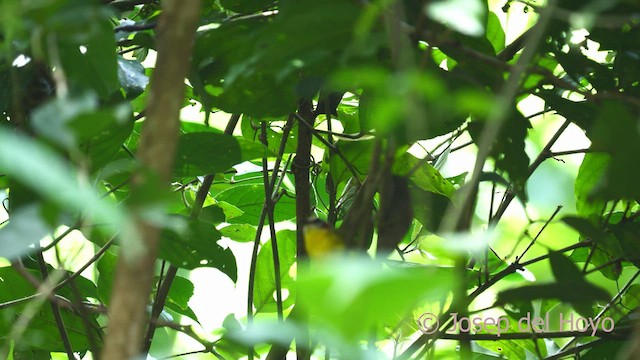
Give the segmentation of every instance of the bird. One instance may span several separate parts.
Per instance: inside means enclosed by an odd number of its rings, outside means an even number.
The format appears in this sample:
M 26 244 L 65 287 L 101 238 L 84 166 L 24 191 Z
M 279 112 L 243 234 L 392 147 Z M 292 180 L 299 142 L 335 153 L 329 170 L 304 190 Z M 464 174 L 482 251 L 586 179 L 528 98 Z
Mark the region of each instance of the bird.
M 324 221 L 316 217 L 311 217 L 304 220 L 303 225 L 304 244 L 308 256 L 312 259 L 321 259 L 343 251 L 345 247 L 345 243 L 344 240 L 332 226 Z

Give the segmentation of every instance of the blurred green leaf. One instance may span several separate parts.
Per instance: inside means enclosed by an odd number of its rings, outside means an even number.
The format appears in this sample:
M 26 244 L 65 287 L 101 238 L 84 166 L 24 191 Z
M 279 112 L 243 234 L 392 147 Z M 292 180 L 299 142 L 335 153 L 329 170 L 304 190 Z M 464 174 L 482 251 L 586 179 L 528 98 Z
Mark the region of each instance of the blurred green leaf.
M 48 149 L 30 139 L 16 133 L 0 129 L 0 171 L 12 176 L 45 198 L 70 212 L 79 212 L 99 223 L 104 224 L 104 230 L 112 234 L 118 232 L 127 239 L 131 256 L 137 256 L 142 250 L 142 245 L 124 208 L 116 206 L 110 199 L 103 199 L 87 182 L 80 182 L 75 170 Z
M 24 206 L 12 211 L 8 224 L 5 224 L 0 230 L 0 256 L 10 259 L 15 259 L 27 253 L 35 250 L 34 244 L 39 247 L 39 242 L 52 232 L 51 226 L 43 220 L 43 215 L 41 206 L 34 204 Z
M 299 270 L 298 305 L 303 307 L 308 313 L 313 314 L 312 327 L 337 332 L 344 339 L 351 341 L 367 336 L 374 324 L 386 324 L 396 322 L 410 308 L 430 300 L 439 300 L 449 292 L 456 280 L 452 269 L 438 268 L 399 268 L 393 269 L 385 268 L 382 263 L 376 262 L 367 257 L 347 256 L 339 256 L 323 262 L 311 262 L 309 270 L 303 273 Z M 432 279 L 425 283 L 426 278 Z
M 22 349 L 28 348 L 53 352 L 64 352 L 65 350 L 50 306 L 43 306 L 37 311 L 20 339 L 18 347 Z M 83 320 L 81 317 L 66 309 L 59 309 L 73 349 L 77 351 L 85 351 L 89 349 L 89 345 L 85 327 L 82 321 L 86 321 L 91 325 L 93 339 L 99 343 L 102 333 L 94 315 L 90 315 Z M 3 291 L 0 292 L 0 304 L 32 295 L 35 291 L 34 287 L 11 267 L 1 267 L 0 276 Z M 15 325 L 15 321 L 29 304 L 28 301 L 11 307 L 6 307 L 0 310 L 0 333 L 9 334 Z M 37 271 L 27 270 L 35 278 L 42 277 Z M 66 292 L 66 296 L 71 295 Z

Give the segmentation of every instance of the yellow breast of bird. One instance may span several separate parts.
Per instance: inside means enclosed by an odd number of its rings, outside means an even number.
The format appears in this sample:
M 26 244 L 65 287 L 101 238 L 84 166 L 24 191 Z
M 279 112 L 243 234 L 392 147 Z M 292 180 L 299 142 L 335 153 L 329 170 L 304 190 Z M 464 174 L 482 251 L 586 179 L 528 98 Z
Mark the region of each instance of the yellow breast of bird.
M 307 253 L 310 258 L 320 258 L 336 252 L 341 251 L 344 247 L 344 243 L 336 233 L 332 229 L 321 227 L 309 226 L 304 228 L 304 237 Z

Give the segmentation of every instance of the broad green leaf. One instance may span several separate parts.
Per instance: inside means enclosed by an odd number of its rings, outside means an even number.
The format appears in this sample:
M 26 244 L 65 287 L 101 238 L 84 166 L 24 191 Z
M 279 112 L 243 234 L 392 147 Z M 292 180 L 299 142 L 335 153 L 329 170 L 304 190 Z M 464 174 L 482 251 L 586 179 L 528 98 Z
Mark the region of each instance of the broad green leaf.
M 73 11 L 61 11 L 51 19 L 52 29 L 59 36 L 52 38 L 58 41 L 49 43 L 58 48 L 49 50 L 59 53 L 61 65 L 72 86 L 81 90 L 94 90 L 101 99 L 107 99 L 119 89 L 118 81 L 115 37 L 108 16 L 108 12 L 104 9 L 88 2 L 73 1 L 77 4 Z M 70 36 L 74 32 L 77 38 Z
M 603 153 L 587 153 L 585 155 L 576 178 L 574 189 L 576 201 L 576 208 L 578 215 L 585 217 L 591 217 L 595 216 L 599 217 L 604 210 L 605 202 L 594 199 L 592 195 L 595 190 L 601 185 L 606 169 L 610 161 L 610 156 Z
M 570 261 L 567 257 L 560 253 L 556 252 L 549 252 L 549 258 L 552 271 L 557 281 L 561 283 L 577 283 L 585 281 L 584 277 L 584 273 L 581 272 L 574 263 Z
M 178 146 L 176 152 L 176 162 L 174 168 L 174 176 L 179 178 L 192 177 L 223 172 L 236 165 L 244 161 L 250 160 L 264 156 L 273 156 L 273 154 L 263 146 L 243 139 L 227 135 L 210 132 L 193 132 L 191 133 L 181 134 Z
M 444 196 L 448 198 L 452 197 L 455 190 L 453 184 L 443 177 L 438 170 L 426 161 L 417 158 L 409 153 L 405 153 L 395 161 L 392 170 L 394 174 L 402 176 L 408 176 L 415 186 L 423 190 Z
M 182 309 L 187 309 L 189 300 L 193 296 L 194 292 L 194 284 L 188 279 L 180 276 L 176 276 L 173 282 L 170 290 L 168 296 L 167 300 L 177 305 Z
M 202 221 L 208 222 L 215 225 L 219 224 L 225 221 L 225 214 L 222 208 L 217 204 L 207 206 L 202 209 L 198 218 Z
M 636 222 L 625 222 L 623 223 L 609 226 L 611 230 L 617 239 L 622 249 L 625 260 L 633 263 L 636 267 L 640 267 L 640 243 L 638 240 L 638 234 L 640 230 L 640 223 Z
M 149 78 L 145 73 L 145 68 L 140 62 L 132 60 L 123 59 L 120 55 L 117 60 L 118 66 L 118 77 L 120 84 L 124 90 L 127 99 L 132 99 L 138 96 L 144 92 L 149 82 Z
M 227 217 L 227 222 L 235 224 L 257 224 L 262 210 L 265 198 L 264 184 L 238 184 L 223 191 L 216 195 L 215 199 L 221 202 L 226 202 L 240 209 L 243 213 L 242 215 L 232 218 Z M 291 219 L 295 217 L 295 200 L 287 196 L 282 196 L 275 206 L 275 222 L 279 222 Z
M 254 306 L 257 312 L 275 312 L 277 309 L 275 299 L 275 276 L 272 244 L 272 240 L 270 240 L 262 245 L 258 254 L 256 266 L 256 273 L 254 299 Z M 277 242 L 280 266 L 280 278 L 283 290 L 283 308 L 287 309 L 293 304 L 296 297 L 296 289 L 294 285 L 294 281 L 290 274 L 290 269 L 296 260 L 296 232 L 289 230 L 283 230 L 276 233 Z
M 237 279 L 237 271 L 235 257 L 229 248 L 225 249 L 216 243 L 221 238 L 221 234 L 217 231 L 213 225 L 205 222 L 193 219 L 189 219 L 187 228 L 181 231 L 165 230 L 162 233 L 160 248 L 159 257 L 167 261 L 180 268 L 191 269 L 202 267 L 211 267 L 216 268 L 228 276 L 235 282 Z
M 617 280 L 623 270 L 620 262 L 611 262 L 616 259 L 620 259 L 624 253 L 618 240 L 609 232 L 602 231 L 594 226 L 589 220 L 577 217 L 566 216 L 562 221 L 579 232 L 582 238 L 590 240 L 594 242 L 594 247 L 575 249 L 569 258 L 576 263 L 580 262 L 583 263 L 588 259 L 591 265 L 597 268 L 606 277 L 612 280 Z
M 362 141 L 340 141 L 335 144 L 343 156 L 332 155 L 330 163 L 330 171 L 333 177 L 334 184 L 338 184 L 352 177 L 356 176 L 362 181 L 369 170 L 374 143 L 370 140 Z M 346 165 L 344 159 L 348 161 L 355 173 L 354 175 Z
M 193 296 L 195 287 L 193 283 L 188 279 L 177 275 L 173 280 L 167 299 L 166 307 L 177 313 L 188 317 L 198 322 L 197 316 L 195 314 L 188 304 L 189 300 Z
M 227 226 L 220 229 L 219 230 L 222 236 L 230 238 L 232 240 L 239 242 L 249 242 L 255 240 L 256 228 L 249 224 L 232 224 Z
M 503 171 L 509 174 L 509 179 L 513 186 L 513 191 L 526 200 L 525 185 L 528 175 L 529 158 L 525 150 L 525 139 L 527 136 L 527 132 L 531 125 L 528 119 L 523 116 L 516 108 L 511 110 L 511 116 L 506 120 L 504 125 L 501 129 L 500 134 L 496 137 L 492 146 L 490 155 L 495 161 L 496 166 L 498 170 Z M 469 132 L 474 141 L 478 141 L 485 125 L 477 121 L 469 124 Z
M 130 120 L 131 113 L 127 105 L 118 106 L 111 109 L 107 108 L 99 109 L 98 99 L 89 92 L 74 98 L 57 98 L 40 107 L 32 114 L 32 124 L 38 134 L 71 151 L 80 150 L 88 156 L 92 169 L 96 170 L 113 159 L 123 143 L 129 135 L 132 129 L 132 124 Z
M 99 297 L 99 300 L 107 305 L 110 303 L 112 286 L 114 280 L 117 263 L 117 254 L 119 247 L 112 247 L 104 253 L 97 263 L 97 269 L 99 274 L 97 282 L 97 289 Z
M 510 303 L 515 303 L 523 301 L 530 301 L 540 299 L 556 299 L 573 304 L 583 302 L 587 303 L 598 300 L 602 300 L 606 301 L 610 299 L 610 295 L 606 291 L 599 287 L 584 281 L 573 283 L 556 283 L 537 285 L 531 285 L 523 286 L 502 291 L 498 295 L 495 305 L 502 305 Z
M 597 111 L 596 124 L 591 138 L 592 142 L 592 149 L 596 151 L 605 151 L 611 155 L 602 185 L 597 192 L 598 197 L 606 199 L 640 199 L 640 189 L 637 185 L 636 179 L 640 178 L 640 166 L 632 154 L 640 153 L 640 134 L 637 130 L 637 109 L 631 107 L 624 102 L 617 100 L 603 101 Z
M 496 53 L 500 52 L 505 46 L 505 34 L 502 28 L 502 26 L 498 17 L 494 12 L 490 11 L 489 10 L 487 18 L 486 37 L 491 43 Z

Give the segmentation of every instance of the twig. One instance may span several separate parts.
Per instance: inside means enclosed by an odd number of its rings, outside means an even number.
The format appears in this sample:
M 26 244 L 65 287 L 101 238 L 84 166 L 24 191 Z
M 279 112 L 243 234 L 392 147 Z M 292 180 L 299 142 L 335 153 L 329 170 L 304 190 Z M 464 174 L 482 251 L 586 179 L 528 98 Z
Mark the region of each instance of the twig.
M 269 229 L 270 233 L 275 282 L 276 302 L 277 314 L 279 321 L 284 320 L 282 298 L 282 287 L 280 275 L 280 263 L 274 217 L 274 205 L 271 193 L 272 190 L 270 178 L 268 172 L 268 160 L 266 156 L 263 156 L 262 160 L 263 170 L 263 181 L 265 196 L 264 205 L 269 223 Z M 267 132 L 266 121 L 261 121 L 261 130 L 260 139 L 264 146 L 268 148 Z M 283 135 L 283 141 L 287 140 Z
M 545 160 L 549 158 L 550 149 L 566 129 L 571 122 L 569 120 L 565 120 L 558 130 L 556 132 L 545 146 L 533 163 L 529 166 L 526 178 L 529 178 L 535 171 Z M 515 192 L 509 191 L 505 193 L 504 198 L 501 203 L 496 212 L 492 218 L 490 225 L 494 226 L 499 222 L 510 203 L 515 197 Z
M 350 172 L 357 183 L 360 185 L 361 183 L 359 179 L 360 174 L 356 170 L 350 162 L 337 147 L 331 144 L 318 133 L 311 123 L 309 123 L 304 120 L 295 112 L 294 115 L 298 121 L 298 124 L 301 124 L 309 130 L 311 134 L 317 138 L 321 142 L 331 151 L 335 152 L 343 161 L 346 167 Z
M 280 166 L 294 121 L 294 116 L 290 115 L 283 129 L 281 141 L 269 186 L 268 188 L 265 188 L 265 198 L 258 222 L 252 252 L 249 272 L 249 276 L 247 296 L 247 326 L 252 326 L 254 317 L 253 308 L 253 301 L 255 285 L 255 276 L 257 265 L 257 257 L 263 228 L 267 215 L 267 202 L 266 197 L 271 197 L 271 201 L 275 201 L 276 191 L 276 182 L 279 186 L 281 180 L 284 176 L 285 168 L 281 177 L 278 176 L 278 169 Z M 251 345 L 248 350 L 248 356 L 251 360 L 254 355 L 254 350 Z
M 74 359 L 76 358 L 67 332 L 61 314 L 60 309 L 55 302 L 50 302 L 51 309 L 53 314 L 55 323 L 57 328 L 62 342 L 66 352 L 69 359 Z M 41 251 L 36 252 L 37 261 L 42 278 L 46 281 L 48 277 L 48 272 L 44 258 Z M 56 294 L 52 289 L 51 294 Z
M 554 212 L 545 223 L 522 253 L 521 253 L 519 257 L 516 258 L 515 262 L 518 263 L 535 243 L 539 237 L 549 224 L 552 221 L 562 208 L 562 206 L 557 206 L 556 210 Z

